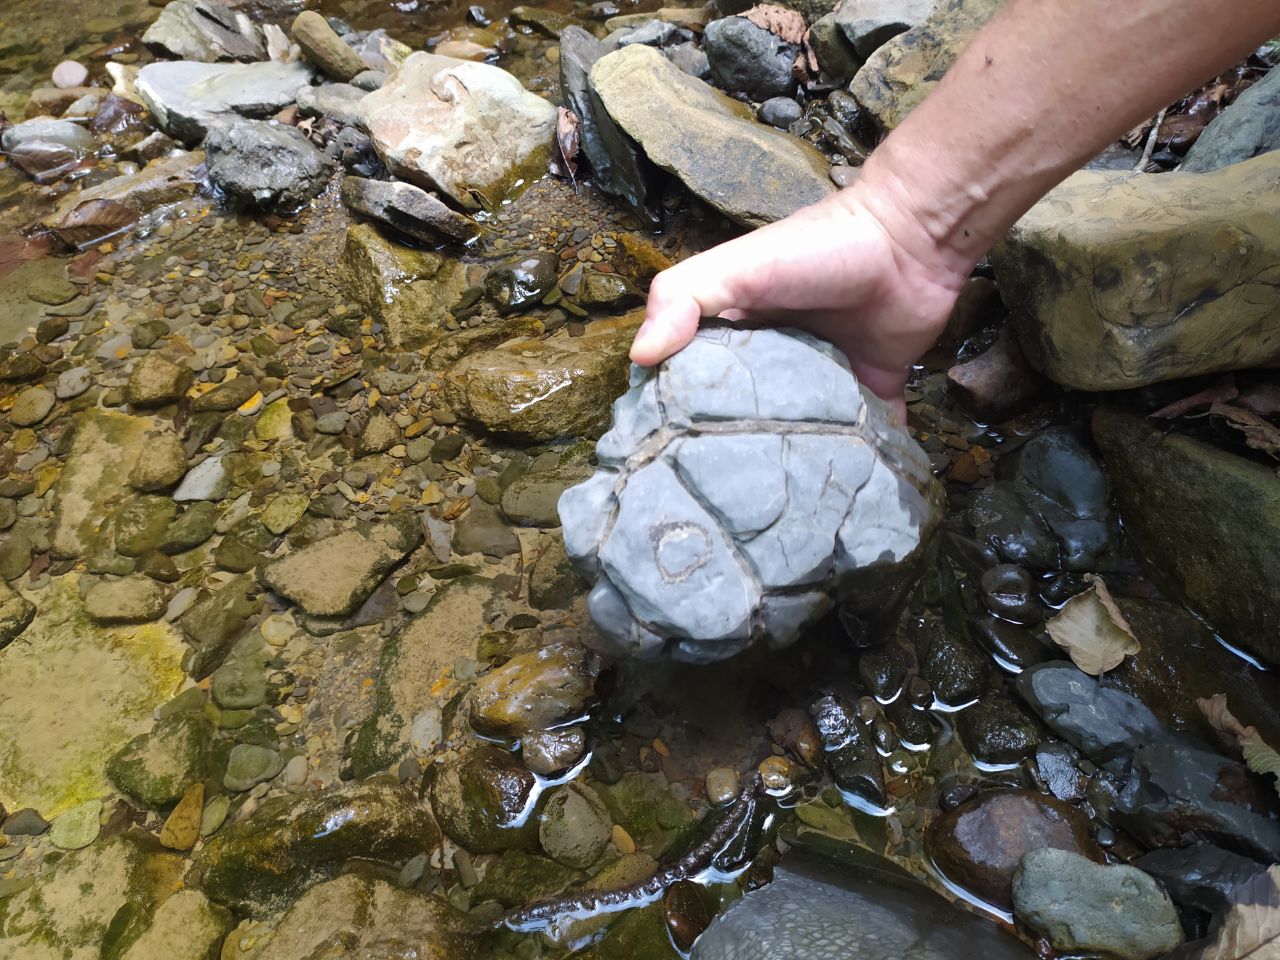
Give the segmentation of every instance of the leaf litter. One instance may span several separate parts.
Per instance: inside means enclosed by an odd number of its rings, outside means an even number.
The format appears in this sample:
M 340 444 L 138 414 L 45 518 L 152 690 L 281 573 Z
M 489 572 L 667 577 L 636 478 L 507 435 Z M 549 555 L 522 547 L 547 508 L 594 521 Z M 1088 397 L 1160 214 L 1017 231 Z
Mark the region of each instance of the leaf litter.
M 1087 573 L 1084 578 L 1089 588 L 1068 600 L 1057 614 L 1046 622 L 1046 630 L 1055 643 L 1066 651 L 1075 665 L 1085 673 L 1098 676 L 1120 665 L 1126 656 L 1135 655 L 1140 651 L 1140 645 L 1131 627 L 1115 603 L 1102 579 Z

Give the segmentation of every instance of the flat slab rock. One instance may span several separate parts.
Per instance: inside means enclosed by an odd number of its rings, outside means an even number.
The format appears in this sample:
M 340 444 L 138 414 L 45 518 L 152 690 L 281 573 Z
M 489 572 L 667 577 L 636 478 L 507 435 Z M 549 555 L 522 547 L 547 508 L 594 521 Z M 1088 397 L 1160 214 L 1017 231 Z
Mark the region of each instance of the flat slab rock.
M 590 70 L 590 85 L 613 121 L 638 143 L 653 163 L 680 178 L 691 191 L 736 222 L 754 226 L 775 221 L 834 192 L 827 161 L 816 150 L 796 138 L 757 122 L 751 110 L 676 67 L 655 49 L 636 43 L 600 58 Z
M 703 663 L 733 655 L 757 640 L 784 647 L 837 601 L 870 611 L 887 611 L 940 516 L 940 494 L 923 450 L 889 420 L 888 409 L 859 385 L 842 354 L 820 340 L 795 331 L 749 331 L 706 325 L 690 345 L 652 372 L 633 368 L 632 387 L 613 407 L 613 425 L 596 446 L 600 468 L 590 480 L 566 491 L 559 505 L 568 555 L 594 584 L 587 606 L 604 635 L 596 641 L 606 653 L 651 659 L 668 652 L 677 659 Z
M 190 143 L 202 141 L 213 118 L 234 114 L 255 118 L 268 117 L 293 102 L 299 89 L 310 84 L 313 75 L 309 67 L 302 62 L 206 63 L 191 61 L 165 61 L 145 65 L 139 72 L 136 82 L 137 91 L 161 128 L 172 136 Z

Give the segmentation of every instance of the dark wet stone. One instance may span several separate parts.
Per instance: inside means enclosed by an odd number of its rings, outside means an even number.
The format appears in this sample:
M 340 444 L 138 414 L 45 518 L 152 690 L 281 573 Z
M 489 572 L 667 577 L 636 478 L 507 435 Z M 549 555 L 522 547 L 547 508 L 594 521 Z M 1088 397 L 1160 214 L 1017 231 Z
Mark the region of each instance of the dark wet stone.
M 803 108 L 793 99 L 786 96 L 770 97 L 762 103 L 758 111 L 758 117 L 763 122 L 780 129 L 786 129 L 803 115 Z
M 513 312 L 536 303 L 554 287 L 557 277 L 558 260 L 553 254 L 536 254 L 506 261 L 492 267 L 484 280 L 485 295 L 504 313 Z
M 1035 623 L 1043 617 L 1044 610 L 1039 601 L 1030 576 L 1025 568 L 1011 564 L 1002 564 L 987 571 L 981 577 L 980 586 L 984 603 L 992 613 L 1019 623 Z
M 519 654 L 483 676 L 472 688 L 469 700 L 469 715 L 472 726 L 479 732 L 497 737 L 518 738 L 535 731 L 547 729 L 582 715 L 589 700 L 594 697 L 594 687 L 600 668 L 599 656 L 576 643 L 560 643 Z
M 207 501 L 198 501 L 191 504 L 175 519 L 169 525 L 157 548 L 167 554 L 178 554 L 204 543 L 214 534 L 219 513 L 215 504 Z
M 1164 727 L 1150 709 L 1129 694 L 1105 687 L 1096 679 L 1082 672 L 1071 663 L 1058 661 L 1040 664 L 1024 671 L 1016 681 L 1017 690 L 1042 720 L 1057 734 L 1080 749 L 1093 760 L 1100 762 L 1129 755 L 1143 744 L 1162 739 L 1167 735 Z
M 877 807 L 884 806 L 886 799 L 883 767 L 872 738 L 863 730 L 851 704 L 835 696 L 826 696 L 811 705 L 810 712 L 825 747 L 824 759 L 837 785 L 862 800 Z
M 774 870 L 774 881 L 742 897 L 717 916 L 694 946 L 691 960 L 829 960 L 836 957 L 864 960 L 896 960 L 904 955 L 904 946 L 909 944 L 912 960 L 1032 960 L 1033 951 L 986 920 L 957 909 L 923 886 L 887 883 L 877 874 L 850 879 L 847 886 L 836 885 L 829 863 L 806 864 L 793 854 Z
M 1045 396 L 1049 388 L 1048 382 L 1029 365 L 1018 344 L 1013 327 L 1005 326 L 992 345 L 980 355 L 951 367 L 947 372 L 948 390 L 967 409 L 986 422 L 1001 422 L 1023 413 Z
M 895 697 L 906 683 L 908 673 L 913 665 L 911 655 L 905 647 L 895 642 L 884 642 L 862 653 L 858 659 L 858 674 L 870 693 L 882 701 L 888 701 Z
M 974 641 L 994 657 L 1015 668 L 1020 670 L 1055 657 L 1054 653 L 1036 636 L 1022 627 L 991 615 L 973 617 L 969 622 L 969 632 Z
M 919 748 L 931 743 L 937 732 L 935 722 L 928 711 L 914 708 L 904 695 L 884 707 L 885 715 L 892 724 L 900 742 Z
M 956 719 L 957 728 L 962 742 L 976 760 L 990 764 L 1009 764 L 1016 763 L 1031 755 L 1043 738 L 1041 725 L 1018 703 L 1002 693 L 988 692 L 975 704 L 960 712 Z
M 179 623 L 192 648 L 189 660 L 185 665 L 189 673 L 198 680 L 208 676 L 222 661 L 233 642 L 246 631 L 246 622 L 261 606 L 260 592 L 251 577 L 242 575 L 218 589 L 203 596 L 181 617 Z
M 195 862 L 199 887 L 211 900 L 258 917 L 284 906 L 313 884 L 336 876 L 348 860 L 358 858 L 397 864 L 417 854 L 430 852 L 440 840 L 429 811 L 406 789 L 394 783 L 371 781 L 317 793 L 278 797 L 266 802 L 248 818 L 230 825 L 211 838 Z
M 1206 172 L 1246 160 L 1280 147 L 1280 74 L 1268 73 L 1237 98 L 1230 106 L 1208 124 L 1187 153 L 1179 169 L 1185 172 Z
M 1103 855 L 1092 839 L 1089 819 L 1077 809 L 1058 800 L 1023 790 L 999 790 L 983 794 L 945 813 L 930 823 L 926 833 L 926 846 L 938 869 L 953 882 L 987 902 L 1006 910 L 1013 908 L 1012 887 L 1014 873 L 1020 860 L 1027 851 L 1047 847 L 1068 850 L 1101 863 Z
M 711 917 L 703 897 L 703 888 L 689 880 L 682 880 L 672 885 L 664 895 L 662 904 L 667 928 L 676 947 L 683 952 L 689 951 L 697 939 L 710 924 Z
M 1037 434 L 1018 450 L 1015 485 L 1019 494 L 1042 518 L 1059 541 L 1062 568 L 1072 571 L 1096 571 L 1113 550 L 1113 521 L 1110 508 L 1110 489 L 1101 465 L 1069 427 L 1054 427 Z
M 259 390 L 258 381 L 251 377 L 242 376 L 227 380 L 201 395 L 191 402 L 192 413 L 198 413 L 210 411 L 227 412 L 234 410 L 250 400 Z
M 588 78 L 591 67 L 608 49 L 585 29 L 569 25 L 560 36 L 560 63 L 561 89 L 570 108 L 582 119 L 581 138 L 582 151 L 591 166 L 597 185 L 605 192 L 618 197 L 646 217 L 654 176 L 652 168 L 632 140 L 617 127 L 589 85 Z
M 585 732 L 581 727 L 574 726 L 553 730 L 533 732 L 521 738 L 521 756 L 526 766 L 533 772 L 545 777 L 555 777 L 563 774 L 581 760 L 586 753 L 587 741 Z
M 34 808 L 23 808 L 8 814 L 0 827 L 0 832 L 7 836 L 39 836 L 49 829 L 50 825 Z
M 774 97 L 787 97 L 796 89 L 793 69 L 798 53 L 797 48 L 770 31 L 756 25 L 745 18 L 735 16 L 712 21 L 704 30 L 704 47 L 709 61 L 711 76 L 716 85 L 731 93 L 741 94 L 758 103 Z
M 1231 890 L 1268 868 L 1266 864 L 1208 844 L 1199 844 L 1179 849 L 1153 850 L 1134 861 L 1134 865 L 1155 877 L 1168 891 L 1175 902 L 1214 914 L 1222 913 L 1229 907 Z
M 471 892 L 476 901 L 495 900 L 507 907 L 523 906 L 531 902 L 558 894 L 583 877 L 582 872 L 545 857 L 514 850 L 503 854 L 489 866 L 480 882 Z
M 467 849 L 478 853 L 530 848 L 537 841 L 538 821 L 529 809 L 529 799 L 535 783 L 533 774 L 523 766 L 515 755 L 498 747 L 480 746 L 439 771 L 431 790 L 432 806 L 443 832 Z
M 1052 794 L 1059 799 L 1068 802 L 1075 802 L 1084 798 L 1085 777 L 1078 767 L 1076 757 L 1071 748 L 1062 743 L 1046 743 L 1038 746 L 1036 750 L 1036 769 L 1040 778 Z
M 1115 822 L 1148 846 L 1182 846 L 1200 842 L 1216 843 L 1269 862 L 1280 860 L 1280 806 L 1272 786 L 1238 763 L 1190 745 L 1167 741 L 1146 743 L 1134 752 L 1130 776 L 1112 810 Z
M 114 514 L 115 544 L 118 553 L 128 557 L 138 557 L 158 548 L 177 513 L 177 505 L 167 497 L 141 495 L 128 499 Z
M 1010 483 L 996 483 L 976 495 L 967 515 L 968 522 L 974 529 L 976 538 L 980 543 L 990 545 L 1004 561 L 1040 569 L 1056 568 L 1058 561 L 1058 549 L 1056 541 L 1046 524 L 1018 495 Z
M 968 643 L 944 633 L 939 633 L 934 639 L 924 660 L 920 675 L 932 688 L 934 697 L 945 706 L 958 707 L 976 700 L 985 688 L 989 669 L 988 661 L 984 658 Z
M 343 180 L 342 196 L 345 203 L 356 212 L 377 220 L 410 237 L 433 244 L 447 238 L 467 243 L 479 235 L 480 227 L 473 219 L 451 209 L 435 196 L 411 184 L 398 181 L 381 181 L 349 176 Z
M 213 560 L 222 569 L 237 573 L 243 573 L 257 568 L 265 560 L 265 552 L 276 539 L 257 517 L 250 516 L 240 521 L 227 531 L 213 552 Z

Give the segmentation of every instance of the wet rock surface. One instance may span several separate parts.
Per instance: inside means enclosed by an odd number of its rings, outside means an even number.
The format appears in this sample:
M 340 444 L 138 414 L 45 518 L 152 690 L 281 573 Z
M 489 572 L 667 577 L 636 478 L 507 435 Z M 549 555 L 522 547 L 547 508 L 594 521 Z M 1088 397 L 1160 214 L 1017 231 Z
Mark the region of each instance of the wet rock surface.
M 666 652 L 697 663 L 724 658 L 761 639 L 780 647 L 792 641 L 801 627 L 829 610 L 832 595 L 853 601 L 871 579 L 882 585 L 904 575 L 936 521 L 936 497 L 918 449 L 890 426 L 879 402 L 863 393 L 835 349 L 801 335 L 711 328 L 699 333 L 692 345 L 649 375 L 637 372 L 631 391 L 615 405 L 614 424 L 596 449 L 604 470 L 563 496 L 560 505 L 568 552 L 585 575 L 595 579 L 590 611 L 609 639 L 608 653 L 653 658 Z M 704 435 L 685 436 L 687 427 L 713 421 L 718 426 Z M 736 387 L 719 392 L 702 389 L 703 384 L 732 382 Z M 765 501 L 750 495 L 758 486 L 775 492 Z M 822 476 L 840 477 L 839 485 L 816 486 Z M 753 365 L 767 359 L 769 376 L 758 375 Z M 730 461 L 739 467 L 731 477 L 722 471 Z M 807 595 L 790 588 L 813 586 Z

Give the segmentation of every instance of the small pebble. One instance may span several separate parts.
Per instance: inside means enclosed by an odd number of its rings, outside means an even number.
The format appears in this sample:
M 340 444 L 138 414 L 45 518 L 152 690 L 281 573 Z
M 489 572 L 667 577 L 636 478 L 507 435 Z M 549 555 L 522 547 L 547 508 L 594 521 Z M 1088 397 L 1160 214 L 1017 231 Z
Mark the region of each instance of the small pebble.
M 61 89 L 83 86 L 88 78 L 88 71 L 86 67 L 74 60 L 64 60 L 56 66 L 52 73 L 52 81 L 54 86 Z

